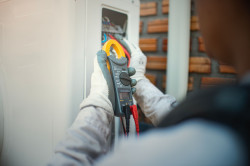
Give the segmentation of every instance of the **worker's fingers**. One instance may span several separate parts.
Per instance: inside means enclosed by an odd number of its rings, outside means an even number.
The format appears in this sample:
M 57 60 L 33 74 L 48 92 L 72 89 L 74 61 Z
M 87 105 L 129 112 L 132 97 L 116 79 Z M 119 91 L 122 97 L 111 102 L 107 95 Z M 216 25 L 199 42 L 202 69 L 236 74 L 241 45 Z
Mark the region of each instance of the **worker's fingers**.
M 132 87 L 136 85 L 137 83 L 138 82 L 134 79 L 131 79 L 131 85 Z
M 129 66 L 128 71 L 129 76 L 131 76 L 135 74 L 136 72 L 135 68 L 131 67 L 130 68 Z
M 130 55 L 131 55 L 131 50 L 128 44 L 123 40 L 123 36 L 119 35 L 120 34 L 115 34 L 114 36 L 119 43 L 123 45 L 123 47 L 127 50 Z
M 97 60 L 100 66 L 101 63 L 101 66 L 107 66 L 107 62 L 106 64 L 107 59 L 107 55 L 105 51 L 101 50 L 97 52 Z
M 136 91 L 136 88 L 132 87 L 134 88 L 131 88 L 132 93 L 133 95 Z
M 103 75 L 105 80 L 106 80 L 108 86 L 109 98 L 112 104 L 114 110 L 115 108 L 115 100 L 114 95 L 115 97 L 114 89 L 111 76 L 109 71 L 107 67 L 107 55 L 105 51 L 101 50 L 102 51 L 98 51 L 97 56 L 97 60 L 98 64 L 96 65 L 99 65 L 99 70 L 101 70 L 100 73 L 101 71 Z

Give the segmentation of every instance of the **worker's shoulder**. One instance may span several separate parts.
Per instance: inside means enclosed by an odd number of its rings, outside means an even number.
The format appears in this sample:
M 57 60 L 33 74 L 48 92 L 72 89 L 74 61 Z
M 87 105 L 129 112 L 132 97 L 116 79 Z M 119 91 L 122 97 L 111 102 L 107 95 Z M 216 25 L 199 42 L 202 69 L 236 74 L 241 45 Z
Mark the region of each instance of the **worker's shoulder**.
M 242 102 L 245 102 L 250 99 L 250 85 L 244 85 L 236 84 L 232 85 L 223 85 L 212 88 L 203 89 L 195 92 L 193 93 L 184 100 L 185 101 L 180 104 L 180 106 L 185 107 L 189 106 L 198 105 L 197 104 L 204 107 L 212 104 L 213 105 L 223 104 L 227 104 L 222 107 L 230 105 L 230 103 L 242 105 L 245 104 Z M 231 107 L 231 109 L 237 108 L 238 109 L 240 107 Z M 201 105 L 201 104 L 205 104 L 206 105 Z
M 196 100 L 202 100 L 204 99 L 211 100 L 212 97 L 218 97 L 215 99 L 222 98 L 226 98 L 232 96 L 234 97 L 240 95 L 246 95 L 244 97 L 248 96 L 245 94 L 249 94 L 250 92 L 250 84 L 229 84 L 227 85 L 222 85 L 210 88 L 209 88 L 198 90 L 193 93 L 188 97 L 186 101 L 190 101 L 195 99 Z
M 232 123 L 238 121 L 241 122 L 245 119 L 247 123 L 244 125 L 249 124 L 249 119 L 243 118 L 241 117 L 249 117 L 250 112 L 248 111 L 250 108 L 250 85 L 245 86 L 241 85 L 226 85 L 228 86 L 223 86 L 200 91 L 190 96 L 184 101 L 180 104 L 162 119 L 162 122 L 158 125 L 161 127 L 168 127 L 190 119 L 199 118 L 219 122 L 223 124 L 231 126 L 235 124 Z

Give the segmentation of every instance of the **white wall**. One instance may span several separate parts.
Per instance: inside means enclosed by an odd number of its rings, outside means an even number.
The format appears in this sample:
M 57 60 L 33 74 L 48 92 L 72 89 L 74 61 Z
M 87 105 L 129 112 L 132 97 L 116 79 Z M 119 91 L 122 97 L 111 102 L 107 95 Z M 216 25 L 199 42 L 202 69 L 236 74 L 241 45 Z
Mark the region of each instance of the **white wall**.
M 1 36 L 2 40 L 0 53 L 1 61 L 1 69 L 3 74 L 1 78 L 4 82 L 5 93 L 3 94 L 4 102 L 4 140 L 2 158 L 4 165 L 17 165 L 21 166 L 36 165 L 44 165 L 48 159 L 52 156 L 54 146 L 65 134 L 66 129 L 72 120 L 72 113 L 70 112 L 73 104 L 72 98 L 73 80 L 73 66 L 79 64 L 75 61 L 74 52 L 74 33 L 75 1 L 61 0 L 13 0 L 0 3 L 0 23 L 2 26 L 2 31 Z M 74 97 L 78 98 L 77 106 L 81 98 L 82 100 L 83 95 Z M 77 73 L 81 78 L 82 71 Z M 83 88 L 78 90 L 83 91 Z
M 69 127 L 79 110 L 79 105 L 83 98 L 88 95 L 90 87 L 90 77 L 93 70 L 93 60 L 96 53 L 101 47 L 101 6 L 105 5 L 117 10 L 122 10 L 129 14 L 128 36 L 133 42 L 138 43 L 139 33 L 139 1 L 121 0 L 25 0 L 0 0 L 0 92 L 0 103 L 4 102 L 0 107 L 0 133 L 3 120 L 2 114 L 4 111 L 4 142 L 1 156 L 2 164 L 6 166 L 34 166 L 44 165 L 52 156 L 54 147 L 65 134 L 66 129 Z

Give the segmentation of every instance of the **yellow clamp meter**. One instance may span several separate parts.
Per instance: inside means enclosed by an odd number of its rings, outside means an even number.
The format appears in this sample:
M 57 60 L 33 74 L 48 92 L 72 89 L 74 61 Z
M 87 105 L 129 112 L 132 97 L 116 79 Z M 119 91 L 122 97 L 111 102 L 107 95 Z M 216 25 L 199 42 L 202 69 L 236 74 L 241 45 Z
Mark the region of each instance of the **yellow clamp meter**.
M 109 69 L 112 79 L 115 95 L 115 108 L 114 112 L 115 116 L 121 117 L 126 115 L 126 113 L 129 119 L 130 112 L 130 108 L 133 104 L 131 86 L 131 78 L 129 77 L 127 64 L 128 62 L 122 47 L 116 40 L 111 39 L 104 44 L 103 49 L 106 53 L 108 57 L 107 60 L 107 68 Z M 115 55 L 110 55 L 110 47 L 113 47 L 116 52 L 118 56 L 117 58 Z
M 106 52 L 107 56 L 110 56 L 110 48 L 113 47 L 116 52 L 118 56 L 118 59 L 122 58 L 120 57 L 124 57 L 126 58 L 125 54 L 122 47 L 121 46 L 116 40 L 112 39 L 109 40 L 103 45 L 102 50 Z M 110 72 L 110 65 L 107 59 L 107 67 Z
M 124 126 L 124 132 L 128 137 L 129 131 L 129 121 L 131 113 L 132 112 L 135 121 L 137 133 L 139 137 L 139 129 L 138 116 L 137 109 L 136 105 L 133 104 L 132 94 L 131 83 L 131 78 L 129 77 L 128 70 L 128 60 L 126 57 L 122 47 L 116 40 L 112 39 L 105 43 L 102 49 L 104 51 L 105 51 L 108 57 L 107 60 L 107 67 L 111 75 L 114 88 L 115 96 L 115 108 L 114 112 L 115 116 L 120 117 L 124 117 L 125 115 L 126 125 L 126 130 Z M 110 55 L 110 49 L 112 46 L 115 50 L 118 56 Z

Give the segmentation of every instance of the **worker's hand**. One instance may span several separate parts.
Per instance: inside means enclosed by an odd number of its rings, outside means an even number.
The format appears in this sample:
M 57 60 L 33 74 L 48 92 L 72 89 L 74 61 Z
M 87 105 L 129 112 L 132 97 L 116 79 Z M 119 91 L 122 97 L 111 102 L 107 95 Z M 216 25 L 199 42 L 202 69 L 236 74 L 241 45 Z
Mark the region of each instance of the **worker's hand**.
M 114 111 L 115 105 L 115 96 L 113 84 L 111 76 L 109 71 L 107 67 L 107 55 L 105 51 L 102 50 L 98 52 L 96 57 L 94 61 L 94 71 L 92 75 L 91 82 L 91 86 L 90 95 L 95 95 L 96 97 L 100 97 L 100 96 L 106 100 L 108 98 L 111 103 Z M 131 67 L 131 68 L 128 69 L 128 74 L 131 76 L 135 74 L 135 69 Z M 132 79 L 131 82 L 131 87 L 135 86 L 137 81 Z M 135 91 L 135 88 L 132 88 L 132 93 L 136 92 Z M 112 56 L 114 55 L 109 55 Z
M 117 34 L 114 35 L 116 36 L 114 36 L 120 44 L 122 44 L 124 48 L 128 51 L 131 57 L 130 63 L 130 67 L 131 67 L 135 68 L 136 72 L 134 76 L 133 76 L 130 78 L 136 79 L 137 82 L 142 79 L 146 77 L 144 76 L 146 67 L 147 59 L 145 55 L 142 52 L 138 46 L 137 46 L 125 39 L 121 36 Z

